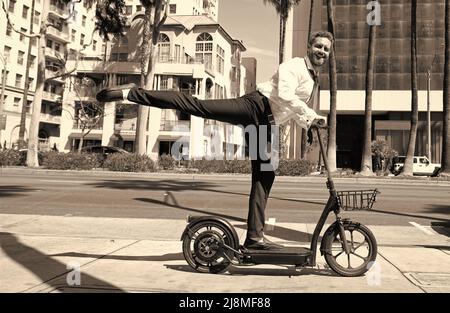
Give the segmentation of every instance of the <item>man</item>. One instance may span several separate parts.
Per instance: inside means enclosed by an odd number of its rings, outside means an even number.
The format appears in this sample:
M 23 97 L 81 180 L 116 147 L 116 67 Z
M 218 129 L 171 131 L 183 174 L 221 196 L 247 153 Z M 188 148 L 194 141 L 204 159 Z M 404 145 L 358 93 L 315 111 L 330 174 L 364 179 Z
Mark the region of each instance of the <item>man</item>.
M 318 88 L 317 71 L 328 60 L 333 42 L 333 37 L 330 33 L 321 31 L 312 34 L 308 47 L 307 57 L 301 58 L 294 58 L 280 65 L 278 70 L 268 82 L 259 84 L 256 91 L 236 99 L 200 100 L 180 92 L 166 91 L 152 91 L 127 85 L 104 89 L 97 94 L 97 100 L 101 102 L 110 101 L 128 100 L 143 105 L 157 107 L 163 109 L 175 109 L 184 113 L 202 117 L 208 119 L 213 119 L 232 124 L 246 126 L 255 125 L 258 133 L 257 144 L 259 152 L 260 136 L 267 136 L 267 132 L 259 132 L 260 126 L 280 125 L 292 119 L 304 129 L 309 129 L 312 125 L 323 127 L 326 123 L 326 118 L 318 115 L 312 108 Z M 268 162 L 257 153 L 257 157 L 251 160 L 252 166 L 252 183 L 249 201 L 249 210 L 247 222 L 247 237 L 244 244 L 245 248 L 250 249 L 277 250 L 283 247 L 266 239 L 263 232 L 265 223 L 265 208 L 275 176 L 274 169 L 268 170 L 261 165 Z

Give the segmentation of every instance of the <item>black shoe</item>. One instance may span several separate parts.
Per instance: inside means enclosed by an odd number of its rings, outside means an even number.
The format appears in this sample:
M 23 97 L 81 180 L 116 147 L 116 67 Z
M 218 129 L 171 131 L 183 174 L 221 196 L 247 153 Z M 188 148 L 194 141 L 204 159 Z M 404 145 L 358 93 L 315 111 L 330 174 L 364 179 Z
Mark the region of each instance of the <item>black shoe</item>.
M 275 243 L 271 241 L 264 237 L 263 240 L 257 241 L 247 238 L 245 241 L 244 245 L 243 245 L 245 249 L 252 250 L 278 250 L 283 249 L 283 246 Z
M 102 102 L 106 102 L 119 101 L 124 100 L 124 97 L 123 90 L 128 89 L 130 89 L 137 86 L 133 83 L 131 84 L 121 85 L 113 87 L 103 89 L 97 93 L 96 97 L 97 101 Z

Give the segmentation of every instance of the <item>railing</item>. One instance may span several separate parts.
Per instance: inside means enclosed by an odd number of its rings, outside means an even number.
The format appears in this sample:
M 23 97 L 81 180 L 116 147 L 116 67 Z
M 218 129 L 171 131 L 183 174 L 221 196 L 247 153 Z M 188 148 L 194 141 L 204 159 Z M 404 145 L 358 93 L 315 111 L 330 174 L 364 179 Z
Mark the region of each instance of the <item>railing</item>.
M 43 91 L 43 98 L 46 100 L 54 101 L 57 102 L 61 100 L 62 96 L 63 95 L 56 94 L 51 92 Z
M 67 41 L 70 41 L 70 36 L 67 30 L 67 29 L 60 31 L 52 27 L 48 27 L 47 30 L 47 34 L 50 34 L 55 36 L 59 38 L 61 38 Z
M 49 114 L 47 113 L 42 113 L 40 114 L 41 120 L 48 122 L 51 122 L 60 124 L 61 122 L 61 116 Z
M 67 11 L 54 5 L 50 5 L 49 10 L 50 12 L 54 12 L 62 16 L 65 16 L 66 12 Z
M 190 95 L 195 95 L 196 93 L 195 88 L 180 88 L 179 91 L 185 94 Z
M 132 120 L 127 119 L 123 119 L 125 120 L 120 120 L 115 123 L 114 128 L 115 131 L 135 131 L 136 129 L 136 119 L 130 119 Z
M 182 120 L 162 120 L 160 126 L 160 131 L 172 131 L 189 132 L 190 130 L 190 121 Z
M 78 96 L 81 98 L 95 98 L 96 94 L 105 87 L 98 85 L 100 86 L 90 87 L 83 86 L 81 87 L 75 87 L 76 89 L 74 90 L 77 96 Z
M 75 120 L 73 125 L 73 129 L 82 129 L 83 127 L 86 129 L 98 130 L 102 130 L 103 129 L 102 124 L 103 126 L 103 121 L 99 121 L 97 124 L 93 125 L 86 125 L 85 123 L 78 120 Z

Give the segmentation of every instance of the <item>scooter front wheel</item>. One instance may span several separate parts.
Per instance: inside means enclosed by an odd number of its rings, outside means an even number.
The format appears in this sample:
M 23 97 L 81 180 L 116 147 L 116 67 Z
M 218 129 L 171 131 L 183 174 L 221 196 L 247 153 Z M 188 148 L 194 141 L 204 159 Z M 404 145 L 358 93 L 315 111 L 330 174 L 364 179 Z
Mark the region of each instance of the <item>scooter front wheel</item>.
M 185 259 L 190 266 L 195 270 L 202 273 L 220 273 L 226 270 L 230 264 L 229 260 L 234 257 L 232 251 L 224 251 L 221 244 L 226 244 L 227 246 L 234 247 L 235 245 L 232 233 L 227 227 L 220 223 L 213 221 L 203 221 L 193 225 L 183 238 L 183 252 Z
M 347 243 L 350 249 L 349 253 L 346 253 L 344 247 L 344 243 L 340 235 L 339 228 L 335 227 L 326 231 L 323 238 L 323 245 L 326 261 L 333 271 L 343 276 L 350 277 L 361 276 L 369 270 L 375 261 L 377 254 L 377 242 L 372 232 L 365 226 L 359 223 L 353 222 L 348 222 L 343 224 Z

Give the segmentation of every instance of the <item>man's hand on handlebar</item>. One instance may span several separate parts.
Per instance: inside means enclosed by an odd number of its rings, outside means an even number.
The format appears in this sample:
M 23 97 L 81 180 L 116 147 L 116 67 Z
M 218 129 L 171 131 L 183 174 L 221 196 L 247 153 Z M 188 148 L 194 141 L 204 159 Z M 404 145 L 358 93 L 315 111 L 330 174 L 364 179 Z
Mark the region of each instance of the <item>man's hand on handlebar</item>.
M 326 128 L 327 128 L 327 124 L 325 119 L 321 118 L 318 118 L 314 119 L 307 133 L 307 141 L 309 145 L 311 145 L 313 141 L 313 136 L 312 129 L 315 128 L 319 129 Z

